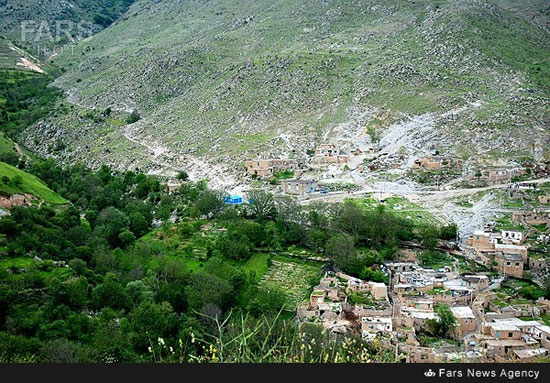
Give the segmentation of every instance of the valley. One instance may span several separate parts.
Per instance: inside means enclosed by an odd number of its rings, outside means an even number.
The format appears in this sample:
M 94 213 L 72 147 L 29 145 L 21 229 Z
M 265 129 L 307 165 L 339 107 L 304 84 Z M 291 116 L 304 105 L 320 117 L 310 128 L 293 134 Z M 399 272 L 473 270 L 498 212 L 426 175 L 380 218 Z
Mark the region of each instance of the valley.
M 46 1 L 33 8 L 26 0 L 0 2 L 0 232 L 0 362 L 97 363 L 351 363 L 548 362 L 550 355 L 550 7 L 547 0 L 329 0 L 140 0 Z M 75 27 L 54 37 L 40 32 L 39 26 L 59 34 L 60 21 Z

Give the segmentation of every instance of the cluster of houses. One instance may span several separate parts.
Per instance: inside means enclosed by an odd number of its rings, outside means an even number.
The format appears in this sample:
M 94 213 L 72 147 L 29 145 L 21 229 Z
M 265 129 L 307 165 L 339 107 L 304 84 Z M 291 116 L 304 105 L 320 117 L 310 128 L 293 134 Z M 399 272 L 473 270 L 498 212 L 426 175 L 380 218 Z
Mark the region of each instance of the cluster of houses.
M 342 150 L 334 145 L 330 144 L 322 144 L 316 149 L 312 162 L 314 164 L 336 164 L 340 165 L 345 164 L 350 160 L 350 155 L 344 154 Z
M 17 206 L 32 206 L 33 202 L 37 200 L 37 198 L 30 194 L 15 194 L 8 196 L 0 195 L 0 208 L 7 209 Z
M 518 231 L 503 231 L 496 233 L 489 230 L 478 230 L 467 240 L 467 255 L 474 260 L 487 266 L 494 266 L 499 273 L 519 278 L 523 276 L 524 267 L 529 261 L 527 246 L 522 245 L 524 238 L 523 233 Z
M 469 174 L 466 181 L 471 186 L 483 186 L 501 184 L 511 183 L 514 178 L 522 176 L 526 174 L 526 170 L 521 167 L 516 167 L 512 168 L 490 168 L 478 169 Z
M 342 273 L 329 272 L 313 290 L 308 301 L 303 302 L 297 309 L 297 317 L 301 319 L 316 322 L 335 333 L 342 333 L 349 332 L 357 334 L 368 332 L 373 321 L 387 322 L 387 318 L 391 318 L 391 306 L 389 302 L 387 286 L 383 283 L 373 282 L 366 282 Z M 364 298 L 360 303 L 355 302 L 351 297 L 356 294 Z M 391 326 L 391 319 L 389 325 Z
M 339 148 L 335 145 L 331 144 L 321 144 L 315 151 L 311 159 L 301 161 L 294 159 L 258 159 L 246 161 L 245 166 L 247 175 L 258 177 L 265 180 L 270 179 L 280 172 L 288 171 L 292 171 L 297 178 L 308 169 L 307 163 L 314 166 L 335 164 L 336 165 L 344 165 L 349 161 L 350 155 L 346 154 Z M 354 153 L 362 152 L 358 148 Z
M 489 273 L 461 273 L 450 267 L 442 267 L 436 270 L 422 267 L 414 261 L 387 262 L 380 267 L 388 277 L 389 284 L 364 281 L 339 272 L 328 272 L 311 294 L 297 309 L 297 317 L 300 321 L 317 323 L 334 333 L 352 333 L 360 336 L 367 341 L 377 340 L 380 347 L 393 351 L 410 362 L 486 361 L 495 362 L 531 362 L 540 357 L 549 356 L 550 344 L 550 327 L 535 319 L 541 315 L 550 313 L 550 301 L 540 298 L 536 305 L 518 304 L 496 305 L 494 289 L 500 286 L 506 275 L 521 276 L 513 264 L 500 263 L 494 267 L 503 275 L 496 276 Z M 523 264 L 527 255 L 522 233 L 504 231 L 499 233 L 480 232 L 470 241 L 472 250 L 495 255 L 500 253 L 518 255 L 517 260 Z M 448 306 L 456 320 L 456 325 L 452 330 L 452 335 L 458 342 L 428 346 L 421 341 L 426 333 L 427 321 L 439 321 L 437 308 L 440 304 Z M 529 317 L 530 321 L 519 318 Z

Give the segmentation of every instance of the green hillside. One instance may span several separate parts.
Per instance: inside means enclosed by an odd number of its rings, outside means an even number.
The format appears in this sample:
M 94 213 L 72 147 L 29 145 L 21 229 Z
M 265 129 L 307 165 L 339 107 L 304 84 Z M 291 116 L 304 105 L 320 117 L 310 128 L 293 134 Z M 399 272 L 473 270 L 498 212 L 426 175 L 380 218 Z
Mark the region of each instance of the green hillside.
M 345 141 L 384 114 L 389 124 L 426 114 L 452 114 L 434 123 L 433 138 L 422 145 L 449 149 L 469 155 L 489 151 L 505 156 L 528 156 L 534 143 L 547 143 L 549 117 L 547 107 L 550 86 L 549 35 L 539 21 L 549 19 L 539 1 L 526 1 L 529 6 L 510 8 L 510 1 L 445 0 L 431 1 L 339 0 L 324 2 L 310 0 L 242 1 L 226 0 L 173 2 L 138 0 L 123 19 L 74 48 L 92 50 L 92 54 L 66 53 L 55 59 L 67 71 L 56 83 L 72 94 L 70 101 L 79 105 L 74 112 L 62 114 L 25 134 L 45 138 L 28 144 L 44 154 L 61 139 L 68 151 L 55 154 L 69 162 L 84 158 L 95 164 L 100 158 L 119 167 L 146 166 L 152 142 L 167 147 L 171 153 L 161 160 L 177 167 L 189 153 L 234 169 L 243 159 L 262 154 L 275 156 L 290 152 L 299 157 L 327 137 Z M 130 140 L 124 126 L 99 119 L 85 119 L 89 108 L 99 111 L 110 108 L 128 113 L 137 108 L 143 118 Z M 526 15 L 535 11 L 536 19 Z M 482 133 L 488 139 L 478 140 Z
M 65 204 L 69 202 L 51 190 L 36 177 L 0 161 L 0 194 L 8 195 L 29 193 L 33 195 L 39 199 L 51 204 Z M 5 179 L 7 176 L 9 180 Z

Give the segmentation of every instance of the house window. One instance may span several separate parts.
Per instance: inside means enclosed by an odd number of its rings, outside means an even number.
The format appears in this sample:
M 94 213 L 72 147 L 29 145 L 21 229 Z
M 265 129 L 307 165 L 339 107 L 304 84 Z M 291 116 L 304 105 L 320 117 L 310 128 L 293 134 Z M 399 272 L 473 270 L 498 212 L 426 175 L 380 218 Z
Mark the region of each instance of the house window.
M 506 265 L 509 266 L 511 265 L 511 262 L 506 262 Z
M 499 332 L 495 332 L 495 338 L 499 338 Z
M 510 333 L 509 331 L 508 336 L 510 339 L 513 335 L 513 333 L 511 332 Z

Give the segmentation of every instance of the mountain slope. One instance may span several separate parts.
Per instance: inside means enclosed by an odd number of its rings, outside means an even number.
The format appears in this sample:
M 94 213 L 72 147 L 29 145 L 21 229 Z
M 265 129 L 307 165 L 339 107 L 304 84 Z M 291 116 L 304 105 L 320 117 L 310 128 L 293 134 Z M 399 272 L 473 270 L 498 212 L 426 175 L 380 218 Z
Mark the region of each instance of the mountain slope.
M 8 40 L 0 36 L 0 70 L 5 69 L 16 70 L 26 70 L 44 74 L 44 70 L 41 67 L 40 61 L 36 58 L 25 52 Z
M 5 163 L 0 162 L 0 194 L 10 196 L 14 194 L 30 194 L 36 197 L 39 201 L 42 200 L 47 203 L 56 204 L 65 204 L 69 202 L 43 184 L 37 177 Z M 19 177 L 20 182 L 15 181 Z M 3 179 L 7 177 L 10 179 Z
M 532 157 L 534 144 L 538 156 L 549 158 L 548 105 L 550 78 L 550 38 L 544 26 L 549 16 L 537 0 L 526 1 L 533 6 L 511 9 L 509 0 L 385 1 L 381 0 L 171 1 L 140 0 L 135 3 L 123 19 L 75 47 L 87 53 L 64 53 L 56 62 L 68 71 L 55 83 L 67 92 L 75 111 L 44 121 L 26 132 L 26 144 L 45 154 L 54 141 L 62 140 L 69 149 L 57 156 L 66 161 L 84 158 L 92 165 L 101 159 L 121 168 L 140 167 L 155 172 L 187 168 L 199 175 L 217 176 L 219 181 L 235 173 L 244 159 L 257 156 L 306 157 L 306 151 L 325 141 L 340 143 L 345 150 L 370 144 L 365 127 L 374 124 L 380 128 L 380 135 L 391 137 L 411 120 L 400 150 L 412 157 L 433 149 L 451 150 L 465 157 Z M 100 111 L 108 107 L 125 114 L 137 108 L 143 119 L 130 126 L 84 118 L 92 110 Z M 536 11 L 536 23 L 524 15 Z

